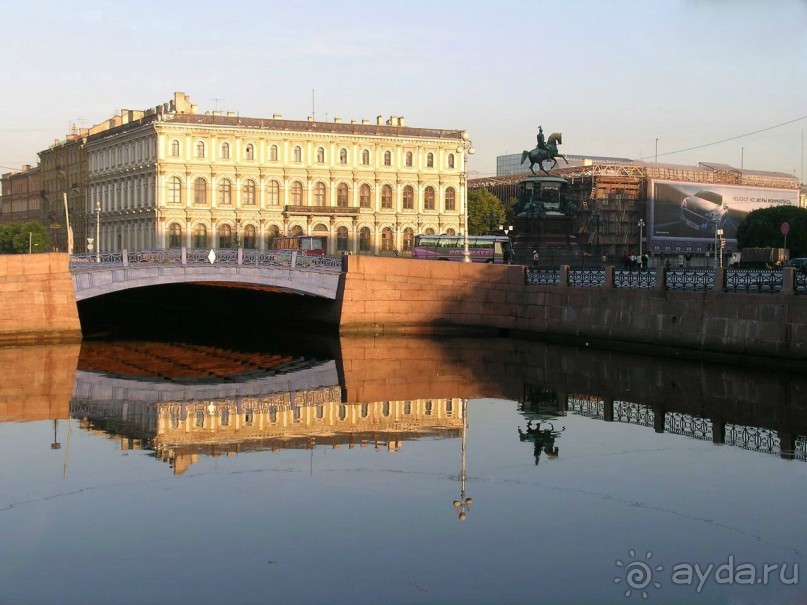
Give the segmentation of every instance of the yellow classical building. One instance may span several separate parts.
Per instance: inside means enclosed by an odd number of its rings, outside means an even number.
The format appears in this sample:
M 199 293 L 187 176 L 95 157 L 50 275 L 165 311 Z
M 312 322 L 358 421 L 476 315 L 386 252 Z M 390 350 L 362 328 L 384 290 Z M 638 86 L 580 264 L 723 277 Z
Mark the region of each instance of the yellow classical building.
M 344 122 L 338 117 L 329 122 L 284 120 L 279 114 L 269 118 L 245 118 L 230 112 L 201 113 L 186 94 L 177 92 L 172 101 L 145 111 L 123 110 L 114 127 L 90 135 L 85 146 L 89 163 L 87 210 L 96 213 L 102 251 L 176 247 L 268 249 L 272 238 L 288 235 L 327 235 L 328 253 L 352 252 L 369 254 L 407 252 L 416 233 L 460 234 L 464 225 L 465 175 L 462 131 L 408 127 L 402 117 Z

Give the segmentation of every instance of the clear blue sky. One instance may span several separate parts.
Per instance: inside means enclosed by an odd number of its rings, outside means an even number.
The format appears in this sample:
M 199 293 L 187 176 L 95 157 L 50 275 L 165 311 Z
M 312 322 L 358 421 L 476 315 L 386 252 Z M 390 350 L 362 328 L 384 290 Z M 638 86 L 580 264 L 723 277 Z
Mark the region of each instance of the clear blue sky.
M 349 2 L 249 0 L 231 3 L 210 1 L 136 2 L 2 0 L 3 29 L 0 41 L 4 82 L 0 120 L 0 171 L 37 163 L 36 153 L 67 133 L 70 122 L 89 127 L 123 108 L 142 109 L 170 100 L 175 90 L 187 93 L 203 112 L 219 108 L 251 117 L 268 117 L 275 113 L 302 121 L 315 110 L 317 119 L 372 119 L 402 114 L 409 126 L 468 130 L 478 153 L 469 161 L 471 176 L 495 174 L 495 156 L 533 148 L 538 125 L 563 133 L 562 153 L 654 159 L 657 144 L 659 162 L 686 164 L 709 161 L 804 176 L 804 144 L 807 127 L 807 0 L 637 0 L 527 1 L 353 0 Z

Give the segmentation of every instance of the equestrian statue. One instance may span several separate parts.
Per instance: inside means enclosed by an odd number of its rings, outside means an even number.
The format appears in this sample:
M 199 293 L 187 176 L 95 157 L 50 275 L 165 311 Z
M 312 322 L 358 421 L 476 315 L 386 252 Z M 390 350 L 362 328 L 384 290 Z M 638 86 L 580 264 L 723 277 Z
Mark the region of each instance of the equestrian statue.
M 542 164 L 550 159 L 553 163 L 550 169 L 554 169 L 557 164 L 556 157 L 561 157 L 568 164 L 567 158 L 558 152 L 558 145 L 562 143 L 562 133 L 552 133 L 545 141 L 542 126 L 539 126 L 539 131 L 537 137 L 537 146 L 530 151 L 524 150 L 522 154 L 522 164 L 529 159 L 530 163 L 530 169 L 533 174 L 537 176 L 533 166 L 537 163 L 542 172 L 549 174 Z

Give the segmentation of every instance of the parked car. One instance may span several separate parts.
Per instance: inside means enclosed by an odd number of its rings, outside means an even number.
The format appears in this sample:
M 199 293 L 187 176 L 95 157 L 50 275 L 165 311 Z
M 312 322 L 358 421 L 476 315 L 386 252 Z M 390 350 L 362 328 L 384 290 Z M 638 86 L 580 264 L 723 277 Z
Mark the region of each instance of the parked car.
M 787 264 L 787 266 L 796 267 L 797 271 L 803 273 L 807 273 L 807 257 L 801 257 L 795 258 L 790 260 Z

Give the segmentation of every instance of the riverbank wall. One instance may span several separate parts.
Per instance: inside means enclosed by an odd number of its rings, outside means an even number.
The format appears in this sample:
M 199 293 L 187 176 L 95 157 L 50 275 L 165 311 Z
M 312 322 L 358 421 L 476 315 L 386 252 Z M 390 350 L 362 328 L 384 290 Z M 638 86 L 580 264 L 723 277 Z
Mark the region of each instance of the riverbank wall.
M 69 268 L 69 256 L 65 252 L 28 255 L 0 255 L 0 345 L 15 344 L 75 343 L 81 341 L 81 330 L 73 283 Z
M 499 335 L 551 338 L 564 342 L 609 344 L 638 350 L 661 348 L 692 353 L 693 357 L 750 356 L 773 360 L 807 361 L 807 297 L 793 293 L 761 294 L 633 288 L 608 288 L 525 285 L 525 267 L 451 262 L 433 262 L 354 256 L 348 258 L 340 315 L 340 331 L 345 334 L 421 333 L 484 328 Z

